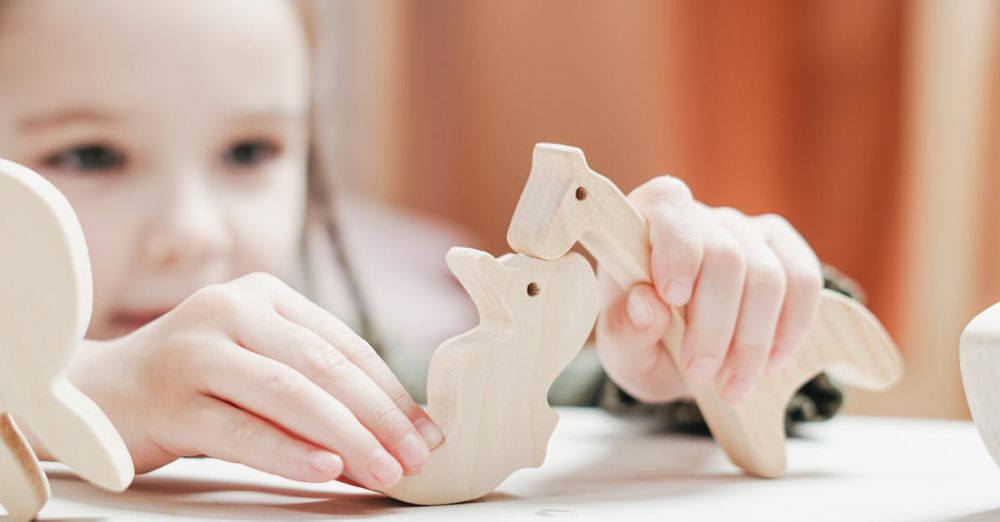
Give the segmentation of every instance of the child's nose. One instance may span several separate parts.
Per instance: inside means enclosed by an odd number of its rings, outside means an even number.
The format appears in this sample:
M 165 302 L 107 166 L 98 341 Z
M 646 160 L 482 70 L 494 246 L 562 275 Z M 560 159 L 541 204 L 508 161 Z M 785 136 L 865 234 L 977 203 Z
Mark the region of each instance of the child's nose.
M 144 247 L 146 259 L 157 265 L 168 267 L 179 265 L 195 265 L 228 255 L 233 246 L 233 236 L 220 201 L 206 184 L 197 182 L 187 182 L 171 188 L 167 193 L 162 195 L 161 204 L 150 224 Z

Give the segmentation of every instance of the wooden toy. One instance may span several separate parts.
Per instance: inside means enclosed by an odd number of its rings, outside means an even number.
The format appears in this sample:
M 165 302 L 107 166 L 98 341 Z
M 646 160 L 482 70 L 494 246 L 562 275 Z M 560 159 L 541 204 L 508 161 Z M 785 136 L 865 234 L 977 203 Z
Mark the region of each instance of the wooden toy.
M 65 373 L 71 354 L 84 335 L 90 320 L 92 301 L 92 283 L 88 254 L 82 231 L 68 202 L 57 189 L 31 170 L 11 162 L 0 160 L 0 272 L 0 502 L 14 521 L 34 518 L 50 496 L 49 485 L 30 446 L 15 424 L 12 415 L 27 424 L 49 452 L 87 480 L 107 490 L 122 491 L 132 482 L 134 470 L 128 450 L 117 431 L 99 408 L 69 382 Z
M 960 341 L 960 364 L 963 383 L 972 418 L 986 447 L 996 463 L 1000 466 L 1000 302 L 988 308 L 972 319 L 963 332 Z
M 443 430 L 446 440 L 433 452 L 430 463 L 418 475 L 405 477 L 385 494 L 412 504 L 444 504 L 472 500 L 493 491 L 505 478 L 520 468 L 541 466 L 548 443 L 559 417 L 548 406 L 547 393 L 557 375 L 568 365 L 590 335 L 598 312 L 597 284 L 590 263 L 574 252 L 550 262 L 519 255 L 506 255 L 498 260 L 483 252 L 465 248 L 454 248 L 447 254 L 447 264 L 471 296 L 480 313 L 481 322 L 476 328 L 444 342 L 433 355 L 428 376 L 428 413 Z
M 893 342 L 876 318 L 860 304 L 832 291 L 824 291 L 817 320 L 804 346 L 784 365 L 765 374 L 751 396 L 735 406 L 722 401 L 712 383 L 689 385 L 715 439 L 734 464 L 749 474 L 762 477 L 778 477 L 785 471 L 784 432 L 784 413 L 788 400 L 800 386 L 818 373 L 825 371 L 845 383 L 873 390 L 885 389 L 897 382 L 902 372 L 901 358 Z M 530 176 L 515 211 L 508 233 L 508 243 L 516 252 L 544 259 L 562 257 L 578 240 L 623 288 L 651 280 L 649 265 L 650 249 L 646 221 L 610 180 L 589 169 L 581 149 L 560 145 L 540 144 L 535 147 Z M 681 310 L 672 309 L 672 325 L 663 342 L 674 362 L 678 363 L 685 322 Z

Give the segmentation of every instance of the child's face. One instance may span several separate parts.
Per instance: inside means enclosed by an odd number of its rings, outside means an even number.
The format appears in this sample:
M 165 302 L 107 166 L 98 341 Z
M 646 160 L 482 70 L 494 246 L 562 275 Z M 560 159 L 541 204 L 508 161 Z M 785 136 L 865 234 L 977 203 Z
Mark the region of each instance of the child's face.
M 171 308 L 203 285 L 225 281 L 251 271 L 267 271 L 286 278 L 294 271 L 305 210 L 305 162 L 307 143 L 308 53 L 293 5 L 272 0 L 153 0 L 98 0 L 71 2 L 44 0 L 0 0 L 0 156 L 25 164 L 46 176 L 65 194 L 79 215 L 90 249 L 95 285 L 95 307 L 89 336 L 106 339 L 129 331 Z

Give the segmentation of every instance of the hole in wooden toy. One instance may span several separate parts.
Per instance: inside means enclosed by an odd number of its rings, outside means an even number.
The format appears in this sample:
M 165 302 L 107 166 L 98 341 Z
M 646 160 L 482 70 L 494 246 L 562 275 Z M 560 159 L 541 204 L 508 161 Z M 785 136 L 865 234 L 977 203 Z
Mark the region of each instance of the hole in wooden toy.
M 582 201 L 586 199 L 588 195 L 587 189 L 585 187 L 581 186 L 576 189 L 575 196 L 578 201 Z
M 527 295 L 533 297 L 538 295 L 540 291 L 539 285 L 534 282 L 530 282 L 527 287 Z

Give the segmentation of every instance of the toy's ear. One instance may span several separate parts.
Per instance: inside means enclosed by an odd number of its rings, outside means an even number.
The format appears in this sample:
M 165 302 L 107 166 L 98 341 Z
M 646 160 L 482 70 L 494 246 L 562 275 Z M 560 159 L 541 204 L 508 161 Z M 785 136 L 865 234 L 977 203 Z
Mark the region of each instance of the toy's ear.
M 446 257 L 447 265 L 463 286 L 475 305 L 480 317 L 480 324 L 507 329 L 513 328 L 513 313 L 508 302 L 508 290 L 514 277 L 514 272 L 501 264 L 499 260 L 484 252 L 468 248 L 455 247 L 450 249 Z
M 0 160 L 0 251 L 0 326 L 0 331 L 12 332 L 33 347 L 47 344 L 68 346 L 83 337 L 89 324 L 92 304 L 92 283 L 88 252 L 81 227 L 68 201 L 54 186 L 33 171 L 10 161 Z
M 484 292 L 499 295 L 503 293 L 503 289 L 511 276 L 510 270 L 503 266 L 500 261 L 485 252 L 470 248 L 462 247 L 452 247 L 446 255 L 446 264 L 469 294 Z

